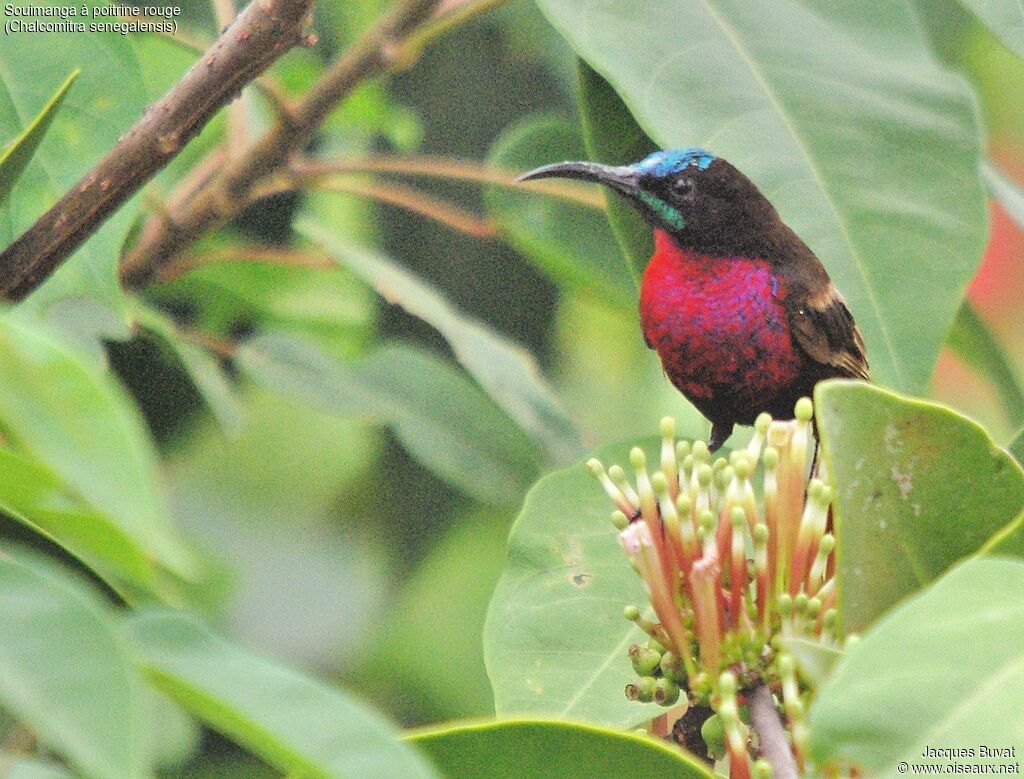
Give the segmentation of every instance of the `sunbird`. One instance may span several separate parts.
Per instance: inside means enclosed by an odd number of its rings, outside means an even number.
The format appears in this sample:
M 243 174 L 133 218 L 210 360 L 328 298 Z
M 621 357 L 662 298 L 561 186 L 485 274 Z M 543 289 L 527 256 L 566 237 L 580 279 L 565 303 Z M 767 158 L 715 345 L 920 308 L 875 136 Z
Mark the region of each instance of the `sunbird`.
M 833 377 L 868 379 L 868 364 L 863 339 L 845 302 L 816 255 L 780 217 L 777 211 L 749 178 L 727 161 L 699 147 L 654 152 L 633 165 L 613 166 L 576 160 L 543 166 L 520 176 L 520 180 L 560 177 L 599 183 L 624 196 L 653 230 L 655 248 L 642 277 L 639 304 L 640 320 L 646 344 L 655 350 L 669 379 L 712 424 L 708 449 L 716 451 L 732 433 L 735 424 L 751 425 L 762 411 L 780 419 L 792 419 L 797 399 L 812 395 L 816 382 Z

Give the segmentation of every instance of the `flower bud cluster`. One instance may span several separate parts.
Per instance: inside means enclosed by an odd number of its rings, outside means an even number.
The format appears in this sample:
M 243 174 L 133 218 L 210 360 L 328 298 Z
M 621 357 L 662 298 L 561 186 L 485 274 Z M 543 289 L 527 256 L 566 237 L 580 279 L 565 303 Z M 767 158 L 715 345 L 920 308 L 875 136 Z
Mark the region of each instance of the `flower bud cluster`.
M 653 614 L 648 618 L 636 607 L 627 607 L 625 615 L 649 635 L 648 643 L 632 645 L 628 656 L 639 679 L 625 687 L 629 699 L 671 706 L 695 703 L 714 707 L 723 729 L 733 777 L 757 773 L 747 754 L 746 728 L 740 716 L 743 690 L 765 682 L 777 693 L 800 758 L 804 703 L 791 658 L 779 652 L 781 638 L 798 637 L 833 647 L 837 641 L 834 540 L 829 531 L 832 491 L 820 462 L 811 475 L 812 436 L 810 399 L 798 401 L 793 421 L 773 421 L 766 413 L 757 419 L 753 438 L 746 448 L 713 460 L 704 442 L 676 441 L 674 419 L 662 419 L 660 461 L 650 464 L 640 447 L 630 451 L 631 480 L 620 466 L 605 467 L 594 458 L 587 465 L 617 508 L 611 518 L 619 532 L 619 542 L 643 582 Z M 753 484 L 760 472 L 760 499 Z

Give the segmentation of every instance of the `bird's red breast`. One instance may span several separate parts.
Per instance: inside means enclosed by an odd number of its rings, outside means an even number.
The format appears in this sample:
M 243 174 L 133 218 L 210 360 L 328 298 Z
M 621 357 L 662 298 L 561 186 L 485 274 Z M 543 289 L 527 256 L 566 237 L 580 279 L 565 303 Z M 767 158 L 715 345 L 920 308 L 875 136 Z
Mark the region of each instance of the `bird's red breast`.
M 641 324 L 648 343 L 656 350 L 671 381 L 710 419 L 719 419 L 718 408 L 733 408 L 735 421 L 750 425 L 761 411 L 767 410 L 775 416 L 788 416 L 799 392 L 806 392 L 800 375 L 807 359 L 794 343 L 784 302 L 786 293 L 785 280 L 775 272 L 767 261 L 755 258 L 708 256 L 680 248 L 666 232 L 655 230 L 655 250 L 643 277 L 640 299 Z

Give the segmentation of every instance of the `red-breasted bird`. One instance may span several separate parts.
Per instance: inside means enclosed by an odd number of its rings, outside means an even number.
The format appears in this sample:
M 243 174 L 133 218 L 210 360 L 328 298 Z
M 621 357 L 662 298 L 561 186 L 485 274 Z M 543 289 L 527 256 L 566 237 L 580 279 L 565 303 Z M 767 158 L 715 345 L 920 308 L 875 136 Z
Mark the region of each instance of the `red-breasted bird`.
M 752 424 L 761 411 L 781 419 L 792 418 L 795 403 L 801 396 L 810 396 L 817 381 L 833 377 L 868 379 L 868 367 L 863 340 L 843 299 L 815 254 L 780 218 L 776 210 L 748 178 L 727 161 L 699 148 L 655 152 L 631 166 L 610 166 L 587 162 L 564 162 L 541 167 L 521 176 L 519 180 L 558 177 L 601 183 L 627 198 L 654 230 L 655 249 L 643 276 L 640 295 L 640 318 L 646 343 L 657 352 L 669 380 L 713 423 L 708 449 L 715 451 L 731 435 L 734 424 Z

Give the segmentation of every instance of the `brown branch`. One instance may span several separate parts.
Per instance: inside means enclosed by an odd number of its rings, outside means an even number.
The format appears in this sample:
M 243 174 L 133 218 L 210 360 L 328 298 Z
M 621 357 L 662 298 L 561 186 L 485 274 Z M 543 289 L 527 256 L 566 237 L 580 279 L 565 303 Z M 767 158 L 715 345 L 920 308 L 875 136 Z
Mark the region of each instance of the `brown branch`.
M 766 685 L 760 684 L 753 691 L 749 698 L 749 709 L 752 725 L 757 734 L 761 752 L 771 767 L 773 779 L 798 779 L 798 774 L 796 764 L 770 690 Z
M 294 105 L 289 116 L 281 116 L 273 127 L 252 145 L 242 157 L 231 161 L 182 207 L 171 211 L 170 218 L 154 216 L 144 227 L 138 241 L 121 265 L 121 280 L 127 286 L 136 288 L 145 284 L 180 251 L 209 229 L 225 222 L 237 214 L 261 179 L 284 167 L 290 154 L 304 146 L 334 107 L 360 84 L 394 65 L 401 51 L 402 41 L 432 14 L 439 0 L 402 0 L 398 6 L 365 34 L 335 62 L 305 98 Z
M 189 142 L 219 109 L 232 100 L 240 90 L 286 51 L 299 43 L 314 0 L 254 0 L 207 52 L 163 98 L 153 106 L 95 167 L 0 255 L 0 295 L 15 300 L 23 298 L 51 274 L 88 237 Z

